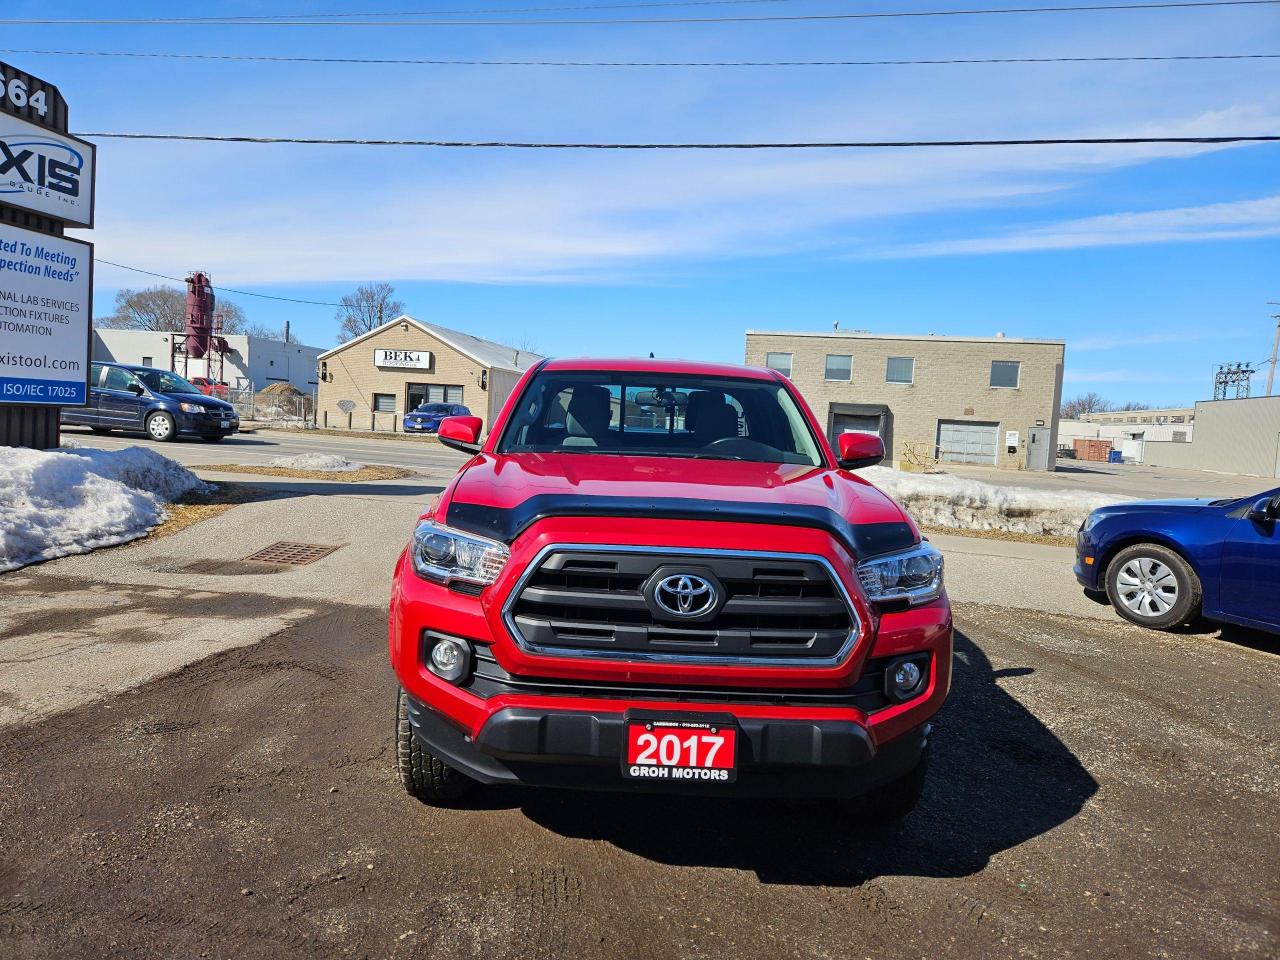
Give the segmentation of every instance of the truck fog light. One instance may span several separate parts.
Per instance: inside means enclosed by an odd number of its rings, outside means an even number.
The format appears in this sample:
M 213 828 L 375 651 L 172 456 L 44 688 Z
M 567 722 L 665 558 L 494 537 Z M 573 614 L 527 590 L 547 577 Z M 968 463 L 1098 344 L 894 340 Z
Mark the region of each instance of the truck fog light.
M 915 655 L 910 658 L 902 658 L 891 663 L 885 673 L 885 693 L 893 701 L 902 702 L 910 699 L 921 693 L 926 681 L 923 657 Z
M 471 654 L 469 645 L 463 640 L 451 638 L 439 638 L 430 649 L 428 666 L 432 673 L 450 682 L 456 683 L 466 675 L 470 666 Z
M 893 676 L 895 687 L 902 692 L 908 692 L 919 684 L 921 673 L 919 667 L 913 662 L 908 661 L 898 665 Z

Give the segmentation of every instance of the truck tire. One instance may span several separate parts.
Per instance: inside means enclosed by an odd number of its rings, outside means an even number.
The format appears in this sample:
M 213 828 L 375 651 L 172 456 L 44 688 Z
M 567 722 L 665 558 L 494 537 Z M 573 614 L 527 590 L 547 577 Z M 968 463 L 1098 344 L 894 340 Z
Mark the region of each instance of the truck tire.
M 872 820 L 879 822 L 893 821 L 905 817 L 914 810 L 922 794 L 928 766 L 928 750 L 926 749 L 912 769 L 896 779 L 876 787 L 863 798 L 863 809 Z
M 431 804 L 448 804 L 463 799 L 473 788 L 476 783 L 423 749 L 414 735 L 408 715 L 407 696 L 404 690 L 399 688 L 397 700 L 396 746 L 396 761 L 398 777 L 408 793 L 420 801 Z
M 1141 626 L 1162 630 L 1167 630 L 1183 625 L 1198 615 L 1202 600 L 1202 587 L 1197 575 L 1188 563 L 1176 552 L 1159 544 L 1146 543 L 1125 547 L 1113 557 L 1108 565 L 1105 578 L 1107 595 L 1114 609 L 1124 619 Z
M 146 431 L 149 437 L 158 442 L 172 442 L 176 437 L 176 425 L 172 416 L 163 412 L 155 412 L 148 417 L 145 424 Z

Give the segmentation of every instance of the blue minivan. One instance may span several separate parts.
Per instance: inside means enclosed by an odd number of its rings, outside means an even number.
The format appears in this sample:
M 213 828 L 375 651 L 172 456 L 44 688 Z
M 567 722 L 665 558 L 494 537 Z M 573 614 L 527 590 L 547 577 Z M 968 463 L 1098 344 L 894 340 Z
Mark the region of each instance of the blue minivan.
M 180 435 L 194 435 L 207 442 L 216 442 L 238 431 L 238 414 L 230 403 L 201 393 L 199 389 L 177 374 L 151 367 L 110 363 L 92 363 L 90 374 L 88 404 L 81 408 L 62 407 L 60 420 L 63 424 L 88 426 L 94 433 L 106 433 L 112 430 L 140 431 L 157 441 L 171 441 Z

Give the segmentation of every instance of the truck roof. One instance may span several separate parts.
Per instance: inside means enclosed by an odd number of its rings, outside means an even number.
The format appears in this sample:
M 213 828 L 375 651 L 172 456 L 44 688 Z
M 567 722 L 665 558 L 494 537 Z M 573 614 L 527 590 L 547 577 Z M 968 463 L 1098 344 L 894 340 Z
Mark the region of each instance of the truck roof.
M 691 376 L 713 376 L 768 380 L 777 379 L 777 374 L 770 370 L 731 364 L 725 364 L 697 361 L 648 358 L 564 358 L 548 360 L 542 369 L 555 372 L 586 371 L 603 371 L 633 373 L 652 373 Z

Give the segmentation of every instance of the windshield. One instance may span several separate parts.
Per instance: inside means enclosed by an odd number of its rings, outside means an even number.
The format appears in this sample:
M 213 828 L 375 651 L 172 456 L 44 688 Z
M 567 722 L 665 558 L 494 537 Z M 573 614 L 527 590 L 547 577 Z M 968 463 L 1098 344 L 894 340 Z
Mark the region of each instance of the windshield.
M 818 445 L 794 398 L 776 381 L 711 377 L 608 373 L 602 372 L 540 373 L 530 384 L 505 431 L 498 452 L 551 452 L 722 459 L 818 466 L 823 464 Z
M 440 403 L 429 403 L 420 405 L 416 408 L 416 412 L 430 414 L 449 414 L 450 408 L 448 405 Z
M 157 370 L 134 370 L 133 373 L 153 392 L 165 394 L 199 394 L 200 392 L 195 386 L 176 374 Z

